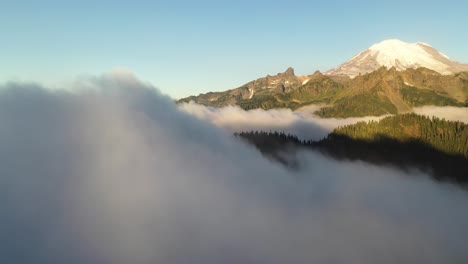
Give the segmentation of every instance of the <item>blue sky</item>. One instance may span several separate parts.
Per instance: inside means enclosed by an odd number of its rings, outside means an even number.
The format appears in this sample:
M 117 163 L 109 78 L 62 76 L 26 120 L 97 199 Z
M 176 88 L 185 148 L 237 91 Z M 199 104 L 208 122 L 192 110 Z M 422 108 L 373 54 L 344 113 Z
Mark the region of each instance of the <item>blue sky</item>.
M 73 1 L 12 1 L 0 0 L 0 82 L 13 81 L 35 81 L 53 86 L 58 86 L 79 76 L 89 74 L 101 74 L 117 67 L 123 67 L 132 70 L 139 78 L 152 83 L 166 93 L 176 98 L 209 91 L 218 91 L 233 88 L 259 77 L 284 71 L 289 66 L 296 68 L 296 74 L 309 74 L 317 70 L 324 71 L 341 63 L 373 44 L 389 38 L 396 38 L 409 42 L 425 41 L 457 61 L 468 63 L 468 15 L 468 1 L 293 1 L 266 1 L 262 0 L 212 1 L 93 1 L 89 0 Z

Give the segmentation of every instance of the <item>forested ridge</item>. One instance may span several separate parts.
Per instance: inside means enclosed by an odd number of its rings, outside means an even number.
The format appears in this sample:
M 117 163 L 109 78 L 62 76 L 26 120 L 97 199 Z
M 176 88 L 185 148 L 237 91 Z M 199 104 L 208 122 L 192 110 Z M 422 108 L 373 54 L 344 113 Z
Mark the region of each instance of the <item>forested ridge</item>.
M 335 129 L 325 140 L 333 141 L 338 136 L 346 136 L 352 139 L 357 139 L 371 141 L 379 140 L 382 136 L 401 141 L 418 140 L 429 145 L 436 149 L 440 150 L 449 154 L 462 155 L 468 158 L 468 126 L 462 122 L 455 122 L 437 118 L 431 118 L 411 113 L 386 117 L 379 121 L 360 122 L 356 124 L 342 127 Z
M 440 180 L 448 180 L 463 183 L 468 183 L 468 125 L 461 122 L 454 122 L 436 118 L 431 118 L 414 114 L 405 114 L 387 117 L 379 121 L 362 122 L 355 124 L 337 128 L 325 138 L 319 141 L 307 141 L 299 140 L 296 136 L 286 134 L 282 132 L 263 132 L 255 131 L 238 133 L 237 135 L 255 146 L 265 155 L 286 164 L 288 160 L 284 158 L 286 153 L 294 154 L 297 149 L 308 149 L 316 151 L 340 160 L 361 160 L 374 164 L 391 166 L 406 170 L 413 168 L 417 168 Z

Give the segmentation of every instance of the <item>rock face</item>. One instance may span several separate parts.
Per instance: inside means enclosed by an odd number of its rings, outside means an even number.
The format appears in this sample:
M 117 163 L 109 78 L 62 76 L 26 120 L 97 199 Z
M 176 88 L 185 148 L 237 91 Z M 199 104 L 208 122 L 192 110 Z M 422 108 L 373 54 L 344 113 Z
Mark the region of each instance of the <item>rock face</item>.
M 396 71 L 403 71 L 410 68 L 415 69 L 421 67 L 430 69 L 444 75 L 448 75 L 464 71 L 468 71 L 468 65 L 453 61 L 447 56 L 425 43 L 420 42 L 412 44 L 393 39 L 381 42 L 372 46 L 368 49 L 360 53 L 345 63 L 333 69 L 326 72 L 327 75 L 335 75 L 348 76 L 353 78 L 361 74 L 372 72 L 383 66 L 389 68 L 395 67 Z
M 260 78 L 254 81 L 247 83 L 239 88 L 246 88 L 252 90 L 257 93 L 265 90 L 272 89 L 278 92 L 288 92 L 301 85 L 302 81 L 308 77 L 302 76 L 296 76 L 293 68 L 289 67 L 285 72 L 272 76 L 269 75 L 263 78 Z
M 311 78 L 312 75 L 306 76 L 296 76 L 293 68 L 289 67 L 285 72 L 277 74 L 273 76 L 267 75 L 266 77 L 260 78 L 245 84 L 237 88 L 223 92 L 211 92 L 206 94 L 202 94 L 198 96 L 191 96 L 180 100 L 187 102 L 192 101 L 202 104 L 220 107 L 223 106 L 238 104 L 242 101 L 254 100 L 260 97 L 265 98 L 273 95 L 289 93 L 302 85 L 306 81 Z

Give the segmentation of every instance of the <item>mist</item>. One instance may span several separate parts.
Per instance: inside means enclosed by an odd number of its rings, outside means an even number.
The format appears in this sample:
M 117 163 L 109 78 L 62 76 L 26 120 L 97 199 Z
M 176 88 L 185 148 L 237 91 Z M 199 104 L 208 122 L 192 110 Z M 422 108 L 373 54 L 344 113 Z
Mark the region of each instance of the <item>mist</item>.
M 228 106 L 220 108 L 211 107 L 198 104 L 193 102 L 179 104 L 179 109 L 192 115 L 202 120 L 205 120 L 232 133 L 238 132 L 257 131 L 277 131 L 295 135 L 302 140 L 319 140 L 325 137 L 336 128 L 361 122 L 378 121 L 386 116 L 381 116 L 377 117 L 373 116 L 363 117 L 341 118 L 321 118 L 313 113 L 322 107 L 318 105 L 313 105 L 294 111 L 287 109 L 273 109 L 269 110 L 257 109 L 247 111 L 237 106 Z M 431 117 L 445 118 L 446 120 L 463 122 L 468 123 L 468 108 L 452 107 L 448 106 L 446 107 L 426 106 L 412 109 L 414 113 Z
M 337 162 L 314 152 L 298 153 L 302 165 L 299 171 L 291 171 L 262 157 L 255 149 L 235 138 L 227 128 L 243 129 L 254 123 L 273 129 L 270 123 L 292 132 L 304 131 L 302 135 L 319 137 L 341 122 L 321 123 L 289 111 L 249 111 L 250 118 L 234 107 L 217 110 L 189 104 L 180 108 L 154 87 L 139 80 L 129 72 L 115 72 L 79 80 L 73 86 L 54 91 L 36 84 L 8 83 L 0 87 L 0 252 L 0 263 L 294 263 L 460 263 L 468 259 L 465 242 L 468 232 L 467 192 L 450 184 L 436 184 L 418 170 L 405 172 L 358 162 Z M 226 117 L 243 122 L 223 121 Z
M 384 117 L 373 117 L 351 118 L 342 119 L 340 118 L 321 118 L 312 113 L 321 108 L 318 106 L 310 106 L 300 111 L 293 111 L 289 109 L 273 109 L 269 110 L 257 109 L 246 111 L 237 106 L 228 106 L 220 108 L 209 107 L 192 102 L 179 104 L 179 109 L 200 119 L 208 121 L 232 133 L 236 132 L 251 131 L 282 131 L 286 133 L 295 135 L 302 140 L 319 140 L 325 137 L 334 129 L 338 127 L 356 123 L 362 121 L 379 120 Z
M 455 121 L 460 121 L 466 123 L 468 123 L 468 107 L 459 107 L 447 106 L 443 107 L 431 106 L 426 106 L 422 107 L 414 108 L 413 111 L 414 112 L 418 114 L 427 116 L 432 117 L 445 118 L 446 120 Z

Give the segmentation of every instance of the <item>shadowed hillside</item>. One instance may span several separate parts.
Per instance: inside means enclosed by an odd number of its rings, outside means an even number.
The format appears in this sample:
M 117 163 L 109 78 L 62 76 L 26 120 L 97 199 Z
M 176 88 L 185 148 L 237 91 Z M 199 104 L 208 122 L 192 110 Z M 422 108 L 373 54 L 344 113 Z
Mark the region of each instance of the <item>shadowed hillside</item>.
M 303 141 L 292 135 L 274 132 L 247 132 L 235 134 L 253 145 L 268 157 L 287 165 L 298 166 L 295 156 L 298 149 L 307 149 L 317 151 L 339 160 L 359 160 L 378 165 L 392 166 L 404 170 L 409 170 L 413 168 L 419 169 L 431 175 L 438 180 L 446 180 L 464 184 L 468 183 L 468 126 L 460 122 L 451 122 L 434 118 L 429 118 L 412 114 L 404 114 L 385 118 L 379 122 L 360 123 L 336 129 L 325 138 L 317 142 Z

